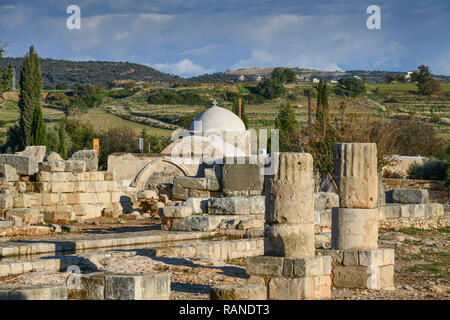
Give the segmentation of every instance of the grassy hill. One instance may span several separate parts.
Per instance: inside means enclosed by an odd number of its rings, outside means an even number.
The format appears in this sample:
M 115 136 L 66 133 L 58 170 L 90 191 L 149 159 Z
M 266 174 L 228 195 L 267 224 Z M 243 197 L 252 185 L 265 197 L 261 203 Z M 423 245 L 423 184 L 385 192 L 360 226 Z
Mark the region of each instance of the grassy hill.
M 144 65 L 126 62 L 88 61 L 75 61 L 48 59 L 41 58 L 40 63 L 44 87 L 55 87 L 56 84 L 63 82 L 72 88 L 76 82 L 104 85 L 115 80 L 128 80 L 141 81 L 155 83 L 162 82 L 167 83 L 173 80 L 182 80 L 180 77 L 167 74 L 152 68 Z M 23 58 L 2 58 L 0 61 L 1 66 L 9 65 L 13 65 L 16 75 L 16 87 L 18 87 L 20 72 L 23 62 Z

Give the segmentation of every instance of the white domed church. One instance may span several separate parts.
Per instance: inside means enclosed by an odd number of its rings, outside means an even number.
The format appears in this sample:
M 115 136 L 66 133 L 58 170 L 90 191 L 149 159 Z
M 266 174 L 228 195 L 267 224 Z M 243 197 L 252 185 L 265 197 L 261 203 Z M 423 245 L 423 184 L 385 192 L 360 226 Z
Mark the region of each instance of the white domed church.
M 174 157 L 188 157 L 201 158 L 206 162 L 213 160 L 227 157 L 246 156 L 250 154 L 250 132 L 246 130 L 244 123 L 236 114 L 224 108 L 217 106 L 215 101 L 213 106 L 204 111 L 196 117 L 190 126 L 189 130 L 181 130 L 174 134 L 183 137 L 173 142 L 160 153 Z

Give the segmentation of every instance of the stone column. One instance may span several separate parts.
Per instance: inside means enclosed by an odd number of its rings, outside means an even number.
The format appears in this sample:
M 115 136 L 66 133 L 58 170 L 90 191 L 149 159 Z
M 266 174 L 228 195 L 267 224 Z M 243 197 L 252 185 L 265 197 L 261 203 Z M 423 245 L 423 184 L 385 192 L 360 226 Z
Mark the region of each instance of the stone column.
M 332 256 L 333 285 L 337 287 L 373 289 L 378 290 L 392 290 L 394 286 L 394 249 L 378 249 L 378 219 L 379 215 L 378 200 L 378 190 L 377 155 L 376 144 L 368 143 L 339 143 L 334 145 L 334 157 L 335 175 L 339 189 L 340 207 L 333 208 L 332 217 L 332 250 L 318 250 L 318 254 Z
M 248 257 L 247 262 L 247 272 L 250 276 L 249 284 L 257 284 L 264 285 L 267 289 L 267 298 L 273 300 L 328 299 L 331 293 L 331 258 L 327 256 L 316 257 L 314 243 L 314 198 L 313 159 L 311 155 L 306 153 L 281 153 L 272 155 L 272 161 L 278 163 L 278 169 L 270 176 L 265 176 L 265 194 L 266 200 L 264 246 L 264 256 Z
M 336 181 L 339 189 L 340 207 L 333 210 L 332 245 L 333 249 L 354 250 L 365 250 L 376 249 L 378 246 L 378 207 L 377 209 L 378 198 L 377 152 L 376 144 L 372 143 L 337 143 L 334 147 L 334 164 Z
M 314 203 L 313 194 L 314 190 L 313 169 L 313 160 L 311 155 L 306 153 L 281 153 L 279 156 L 279 171 L 272 177 L 267 177 L 267 181 L 265 190 L 266 202 L 265 221 L 264 244 L 264 255 L 271 256 L 280 256 L 293 258 L 308 257 L 314 257 L 315 252 L 314 243 Z

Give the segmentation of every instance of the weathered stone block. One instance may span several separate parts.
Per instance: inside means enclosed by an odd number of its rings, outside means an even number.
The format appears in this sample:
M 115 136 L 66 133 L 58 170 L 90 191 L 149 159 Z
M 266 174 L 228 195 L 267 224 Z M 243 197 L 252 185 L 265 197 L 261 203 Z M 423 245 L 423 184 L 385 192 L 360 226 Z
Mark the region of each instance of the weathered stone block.
M 12 196 L 5 194 L 0 194 L 0 209 L 7 209 L 13 207 L 14 203 L 14 199 Z
M 37 209 L 31 208 L 15 208 L 9 210 L 9 215 L 14 216 L 16 216 L 22 218 L 23 223 L 30 224 L 36 224 L 42 221 L 42 216 Z
M 325 269 L 323 264 L 331 264 L 331 260 L 327 257 L 317 256 L 319 257 L 307 258 L 285 258 L 284 265 L 283 276 L 290 277 L 301 277 L 320 276 L 326 274 L 323 272 L 331 268 L 327 265 Z
M 274 224 L 273 226 L 266 223 L 264 231 L 264 254 L 271 256 L 282 256 L 295 258 L 310 257 L 314 257 L 315 248 L 314 247 L 314 224 L 281 225 Z
M 97 275 L 77 275 L 73 276 L 74 281 L 69 284 L 68 299 L 75 300 L 103 300 L 104 298 L 105 276 L 101 274 Z M 75 286 L 78 282 L 79 287 Z M 78 280 L 75 279 L 78 278 Z
M 229 191 L 250 190 L 263 190 L 264 182 L 264 175 L 262 174 L 264 167 L 263 163 L 256 161 L 256 163 L 249 163 L 251 162 L 249 157 L 240 158 L 226 159 L 222 169 L 222 180 L 223 190 L 225 193 Z
M 15 168 L 5 163 L 1 164 L 0 165 L 0 179 L 6 180 L 9 181 L 16 181 L 20 178 L 19 177 Z
M 30 194 L 21 193 L 16 197 L 14 199 L 14 207 L 17 208 L 26 208 L 31 207 L 32 198 Z
M 269 276 L 282 276 L 284 273 L 284 257 L 266 256 L 251 256 L 247 258 L 246 272 L 250 275 Z
M 368 209 L 377 207 L 378 195 L 377 153 L 376 144 L 372 143 L 336 143 L 334 147 L 334 165 L 336 178 L 339 190 L 340 207 L 347 208 L 364 208 Z
M 166 274 L 141 274 L 137 275 L 127 274 L 121 275 L 105 275 L 105 299 L 112 300 L 136 300 L 161 299 L 168 299 L 170 292 L 170 275 Z
M 192 215 L 192 207 L 190 206 L 170 206 L 162 208 L 160 210 L 161 215 L 168 218 L 183 218 L 188 217 Z
M 366 209 L 334 208 L 332 215 L 332 249 L 357 250 L 367 250 L 376 249 L 378 246 L 378 209 Z
M 98 169 L 98 160 L 97 151 L 95 150 L 81 150 L 76 152 L 71 156 L 71 160 L 82 160 L 86 161 L 86 171 L 97 171 Z
M 86 161 L 82 160 L 69 160 L 65 161 L 65 167 L 64 171 L 66 172 L 70 172 L 81 173 L 86 171 Z
M 384 263 L 384 254 L 383 250 L 377 249 L 375 250 L 360 250 L 358 251 L 359 257 L 359 264 L 363 266 L 382 266 Z M 344 253 L 347 254 L 348 250 Z
M 393 189 L 392 192 L 392 199 L 394 203 L 415 204 L 423 204 L 427 203 L 429 199 L 429 195 L 427 190 L 423 189 Z
M 44 219 L 44 221 L 51 223 L 61 222 L 62 223 L 67 223 L 67 222 L 75 220 L 76 217 L 74 212 L 71 211 L 73 210 L 62 210 L 60 211 L 46 211 L 42 212 Z
M 39 171 L 50 172 L 64 172 L 65 170 L 65 161 L 61 160 L 57 160 L 55 161 L 43 162 L 39 164 Z
M 212 286 L 210 289 L 210 299 L 213 300 L 267 300 L 267 288 L 263 285 L 247 285 L 243 286 L 229 285 L 220 285 L 216 286 Z
M 208 214 L 231 215 L 245 215 L 251 213 L 251 203 L 252 199 L 245 197 L 227 197 L 223 198 L 213 198 L 209 199 L 208 204 Z M 261 201 L 260 197 L 256 197 L 259 198 L 254 201 Z
M 343 288 L 368 288 L 369 278 L 371 275 L 367 271 L 367 267 L 359 266 L 335 266 L 332 271 L 333 277 L 332 276 L 333 286 Z
M 274 278 L 270 279 L 268 284 L 269 300 L 294 300 L 329 299 L 331 291 L 331 282 L 329 274 L 328 276 L 293 278 Z
M 14 168 L 19 175 L 29 175 L 27 176 L 33 175 L 38 172 L 38 163 L 36 158 L 28 156 L 23 156 L 7 154 L 0 154 L 0 164 L 6 164 Z
M 50 151 L 46 153 L 44 159 L 42 160 L 46 162 L 51 161 L 60 160 L 64 160 L 58 153 L 53 151 Z
M 17 152 L 16 151 L 15 155 L 23 156 L 27 156 L 35 158 L 38 163 L 44 161 L 44 158 L 46 154 L 46 146 L 27 146 L 23 151 Z
M 81 216 L 85 219 L 89 219 L 99 217 L 103 214 L 102 213 L 103 206 L 95 204 L 86 203 L 84 204 L 75 204 L 72 206 L 76 216 Z
M 188 198 L 184 204 L 192 207 L 192 212 L 196 214 L 207 213 L 208 211 L 208 206 L 209 198 Z M 160 196 L 164 196 L 168 197 L 166 195 L 162 195 Z
M 381 289 L 386 290 L 393 290 L 395 289 L 394 280 L 394 265 L 386 265 L 380 267 L 380 281 Z
M 314 210 L 317 211 L 317 210 L 330 209 L 334 207 L 339 207 L 339 195 L 335 193 L 331 192 L 317 192 L 315 193 L 314 194 Z

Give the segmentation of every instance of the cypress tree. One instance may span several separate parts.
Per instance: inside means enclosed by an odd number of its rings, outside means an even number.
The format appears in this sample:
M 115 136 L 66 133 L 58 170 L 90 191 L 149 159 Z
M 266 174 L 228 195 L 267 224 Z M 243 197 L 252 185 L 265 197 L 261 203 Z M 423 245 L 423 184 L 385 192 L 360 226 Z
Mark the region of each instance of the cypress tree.
M 292 109 L 291 104 L 288 102 L 281 104 L 279 112 L 275 120 L 275 128 L 279 130 L 279 136 L 280 142 L 279 146 L 281 152 L 290 151 L 296 151 L 297 142 L 300 132 L 300 127 L 299 123 L 296 119 L 294 110 Z
M 29 52 L 24 58 L 20 76 L 20 92 L 18 105 L 20 110 L 20 117 L 19 122 L 21 134 L 21 147 L 23 148 L 29 145 L 33 144 L 33 136 L 41 139 L 41 135 L 45 130 L 45 123 L 44 125 L 44 129 L 42 129 L 42 122 L 39 126 L 37 122 L 34 126 L 35 131 L 38 127 L 41 132 L 40 134 L 32 133 L 32 125 L 33 119 L 35 116 L 36 121 L 41 117 L 38 113 L 42 113 L 41 106 L 41 100 L 42 80 L 38 55 L 35 53 L 33 45 L 31 46 Z M 40 111 L 36 110 L 37 107 Z
M 31 144 L 34 145 L 46 145 L 46 134 L 47 136 L 46 127 L 43 118 L 43 114 L 41 106 L 38 106 L 34 108 L 31 130 Z
M 327 82 L 320 79 L 317 89 L 317 96 L 316 119 L 318 127 L 323 133 L 328 126 L 329 122 L 329 114 L 328 95 L 328 91 Z
M 58 132 L 59 141 L 58 152 L 64 160 L 65 159 L 66 159 L 68 155 L 69 142 L 69 138 L 67 133 L 65 129 L 65 123 L 64 121 L 60 121 Z

